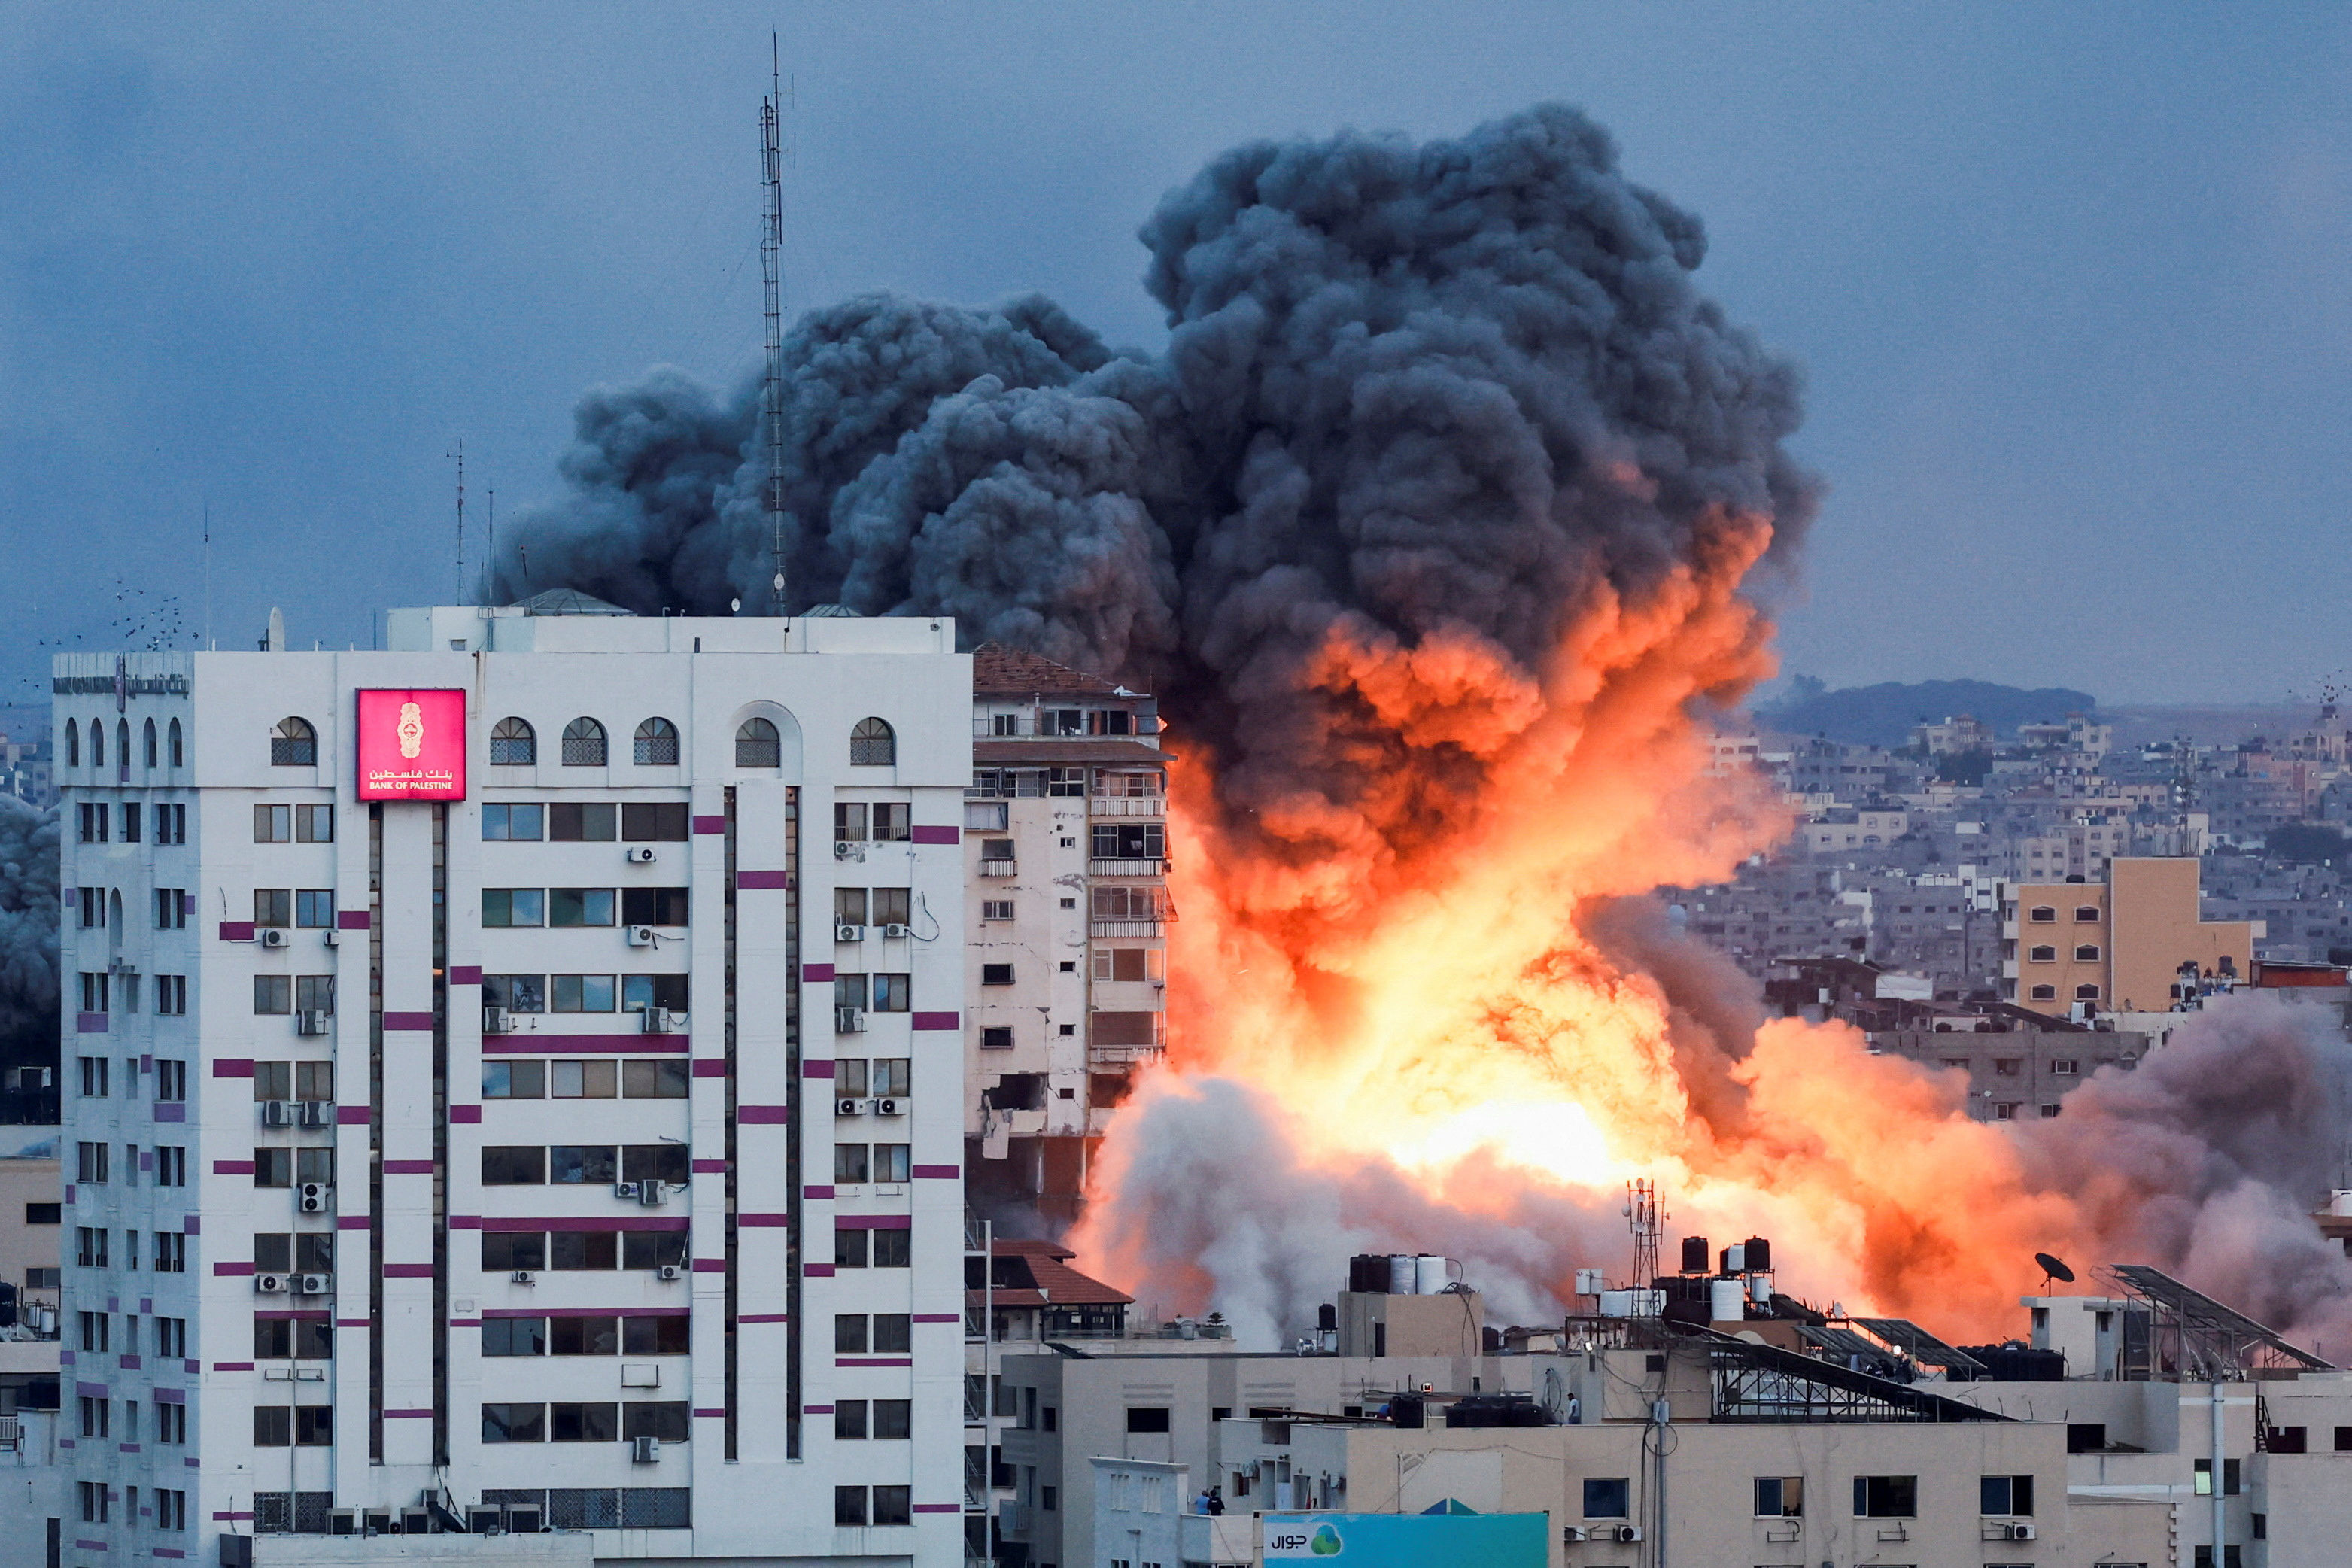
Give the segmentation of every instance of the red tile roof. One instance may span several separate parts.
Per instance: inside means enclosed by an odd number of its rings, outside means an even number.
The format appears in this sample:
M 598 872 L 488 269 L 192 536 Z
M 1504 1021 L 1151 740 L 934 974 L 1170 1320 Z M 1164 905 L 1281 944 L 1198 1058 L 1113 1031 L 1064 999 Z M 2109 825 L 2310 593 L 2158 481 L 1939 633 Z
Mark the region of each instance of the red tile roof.
M 999 1239 L 993 1243 L 994 1258 L 1021 1259 L 1042 1293 L 1043 1303 L 1057 1306 L 1131 1305 L 1134 1298 L 1069 1267 L 1066 1260 L 1076 1255 L 1069 1249 L 1046 1241 Z M 994 1299 L 1002 1304 L 1028 1305 L 1037 1300 L 1031 1292 L 1013 1288 L 996 1290 Z M 1030 1297 L 1030 1300 L 1017 1300 L 1018 1297 Z
M 975 694 L 1008 696 L 1060 695 L 1109 698 L 1118 694 L 1118 681 L 1074 669 L 1042 656 L 988 642 L 973 649 L 973 678 Z

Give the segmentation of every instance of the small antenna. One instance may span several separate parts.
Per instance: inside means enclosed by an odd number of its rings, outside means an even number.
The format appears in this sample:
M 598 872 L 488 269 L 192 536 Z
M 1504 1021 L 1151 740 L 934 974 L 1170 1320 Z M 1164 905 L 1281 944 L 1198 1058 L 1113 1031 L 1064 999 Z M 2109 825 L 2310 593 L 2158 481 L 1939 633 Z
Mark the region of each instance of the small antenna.
M 497 569 L 496 557 L 495 505 L 495 487 L 487 488 L 488 504 L 487 542 L 486 549 L 487 562 L 485 582 L 486 596 L 492 584 Z
M 1627 1183 L 1627 1200 L 1622 1213 L 1628 1218 L 1635 1257 L 1634 1289 L 1649 1289 L 1659 1276 L 1659 1249 L 1664 1220 L 1667 1217 L 1661 1206 L 1654 1181 L 1640 1177 Z
M 782 302 L 781 254 L 782 222 L 781 117 L 783 102 L 779 36 L 772 30 L 772 92 L 761 110 L 763 175 L 763 229 L 761 242 L 764 292 L 766 371 L 763 407 L 769 472 L 765 502 L 773 521 L 774 552 L 772 584 L 775 615 L 784 614 L 786 580 L 785 566 L 784 444 L 782 359 Z
M 460 605 L 467 603 L 467 592 L 465 583 L 465 493 L 463 444 L 462 437 L 457 437 L 453 455 L 456 460 L 457 588 L 457 597 L 454 602 Z
M 204 501 L 202 553 L 204 602 L 204 637 L 205 645 L 210 646 L 212 635 L 212 602 L 210 562 L 209 503 L 207 499 Z

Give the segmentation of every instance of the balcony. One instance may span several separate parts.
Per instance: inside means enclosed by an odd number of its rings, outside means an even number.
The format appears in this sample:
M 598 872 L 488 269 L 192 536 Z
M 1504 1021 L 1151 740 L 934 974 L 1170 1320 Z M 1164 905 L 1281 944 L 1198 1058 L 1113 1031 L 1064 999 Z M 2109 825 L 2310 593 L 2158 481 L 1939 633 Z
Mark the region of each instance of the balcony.
M 1167 873 L 1171 862 L 1161 858 L 1095 858 L 1088 862 L 1089 874 L 1097 877 L 1160 877 Z
M 1088 1044 L 1087 1058 L 1090 1066 L 1124 1067 L 1158 1060 L 1165 1052 L 1164 1043 L 1156 1042 L 1150 1044 Z
M 1017 861 L 1011 859 L 984 859 L 980 862 L 979 868 L 981 876 L 1009 878 L 1017 874 Z
M 1163 795 L 1129 796 L 1096 795 L 1089 797 L 1089 815 L 1097 817 L 1160 817 L 1166 815 L 1167 797 Z
M 1136 940 L 1162 939 L 1165 933 L 1163 921 L 1146 920 L 1097 920 L 1090 922 L 1090 935 L 1093 939 Z

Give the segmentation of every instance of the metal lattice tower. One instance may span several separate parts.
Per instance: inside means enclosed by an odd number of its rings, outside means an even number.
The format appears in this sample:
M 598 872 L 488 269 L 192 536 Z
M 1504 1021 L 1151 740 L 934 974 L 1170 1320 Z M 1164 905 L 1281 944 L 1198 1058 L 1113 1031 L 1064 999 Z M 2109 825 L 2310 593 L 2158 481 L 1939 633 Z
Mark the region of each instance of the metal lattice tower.
M 1649 1289 L 1659 1278 L 1662 1227 L 1664 1216 L 1654 1180 L 1640 1178 L 1627 1183 L 1627 1199 L 1623 1213 L 1628 1219 L 1633 1245 L 1635 1274 L 1632 1284 L 1635 1289 Z
M 772 33 L 772 93 L 762 105 L 764 212 L 761 247 L 763 268 L 766 357 L 763 409 L 768 464 L 766 504 L 774 535 L 774 614 L 784 614 L 785 566 L 784 441 L 782 396 L 781 249 L 782 227 L 782 145 L 781 119 L 782 98 L 780 65 L 780 44 Z

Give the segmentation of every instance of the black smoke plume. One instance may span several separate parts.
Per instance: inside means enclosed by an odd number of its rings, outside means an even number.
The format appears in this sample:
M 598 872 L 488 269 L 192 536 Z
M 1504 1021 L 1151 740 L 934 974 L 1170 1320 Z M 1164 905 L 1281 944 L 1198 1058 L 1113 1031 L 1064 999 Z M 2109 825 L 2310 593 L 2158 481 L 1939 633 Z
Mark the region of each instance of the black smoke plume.
M 40 810 L 13 797 L 0 796 L 0 1067 L 56 1061 L 59 1037 L 59 828 L 57 810 Z

